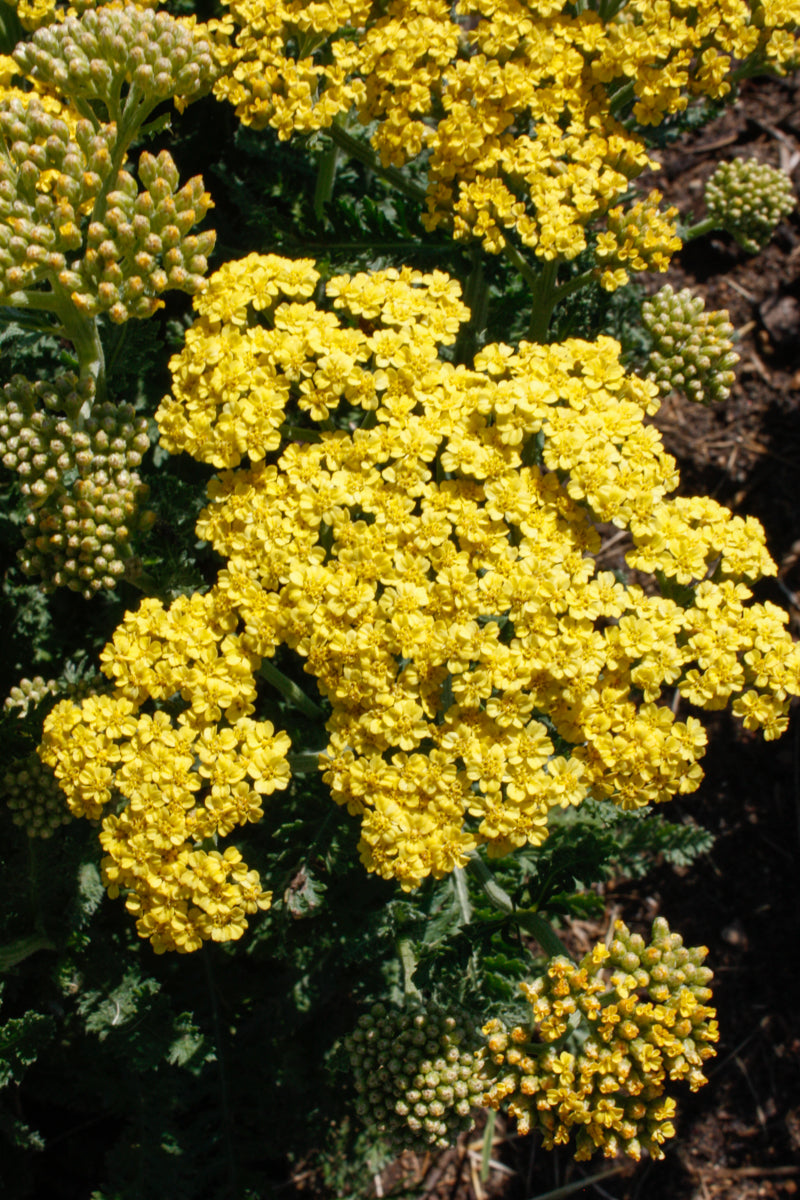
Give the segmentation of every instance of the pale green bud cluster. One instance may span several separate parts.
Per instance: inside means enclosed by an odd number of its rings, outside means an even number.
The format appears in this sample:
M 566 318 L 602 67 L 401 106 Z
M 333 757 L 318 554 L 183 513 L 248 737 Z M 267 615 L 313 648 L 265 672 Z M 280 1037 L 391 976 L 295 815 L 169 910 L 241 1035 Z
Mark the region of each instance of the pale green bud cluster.
M 57 781 L 53 769 L 40 761 L 35 752 L 16 764 L 1 777 L 0 786 L 12 815 L 13 823 L 25 829 L 29 837 L 48 838 L 61 826 L 73 820 L 64 795 Z
M 748 252 L 756 253 L 765 247 L 781 220 L 795 209 L 796 201 L 792 181 L 786 172 L 752 158 L 736 158 L 720 165 L 706 184 L 705 200 L 709 215 Z
M 4 387 L 0 404 L 0 459 L 5 467 L 18 473 L 23 494 L 37 503 L 44 501 L 70 471 L 77 471 L 81 478 L 109 479 L 117 472 L 130 472 L 139 466 L 149 446 L 146 418 L 138 416 L 129 404 L 95 406 L 85 418 L 81 413 L 81 405 L 90 389 L 88 380 L 81 387 L 73 374 L 65 372 L 53 381 L 32 382 L 18 375 Z
M 442 1009 L 433 1005 L 394 1009 L 378 1004 L 360 1017 L 355 1029 L 345 1040 L 359 1096 L 355 1108 L 364 1123 L 385 1137 L 396 1150 L 450 1146 L 460 1132 L 471 1127 L 471 1109 L 479 1104 L 486 1082 L 483 1070 L 484 1052 L 474 1024 L 463 1014 Z
M 216 242 L 213 230 L 194 235 L 188 231 L 205 216 L 212 202 L 198 175 L 179 188 L 178 170 L 168 152 L 163 149 L 156 157 L 145 151 L 139 158 L 138 175 L 146 190 L 140 192 L 132 175 L 124 171 L 118 173 L 115 189 L 108 194 L 102 220 L 92 220 L 88 227 L 86 251 L 79 270 L 62 272 L 58 281 L 70 290 L 76 307 L 91 316 L 104 311 L 118 324 L 131 317 L 148 318 L 161 306 L 160 293 L 171 289 L 193 294 L 203 288 L 208 256 Z
M 101 589 L 112 590 L 125 571 L 126 560 L 132 555 L 131 539 L 134 534 L 150 527 L 155 519 L 154 513 L 141 508 L 150 491 L 136 474 L 123 470 L 108 475 L 99 472 L 87 479 L 79 478 L 69 486 L 60 488 L 50 495 L 44 504 L 27 515 L 24 529 L 25 543 L 19 554 L 20 565 L 27 576 L 41 576 L 43 590 L 50 591 L 65 585 L 89 598 Z
M 725 310 L 706 312 L 702 298 L 694 295 L 688 287 L 675 293 L 669 284 L 642 304 L 642 321 L 655 343 L 649 359 L 649 378 L 655 381 L 662 392 L 680 391 L 691 400 L 705 403 L 726 400 L 735 380 L 734 368 L 740 358 L 733 347 L 733 327 Z
M 25 100 L 13 95 L 0 97 L 0 135 L 5 153 L 0 156 L 0 300 L 23 287 L 27 289 L 57 276 L 67 265 L 67 254 L 80 248 L 83 239 L 79 228 L 83 213 L 90 210 L 100 190 L 104 173 L 109 169 L 114 146 L 115 128 L 108 127 L 97 135 L 90 121 L 78 121 L 73 139 L 66 123 L 44 108 L 35 96 Z
M 95 129 L 90 121 L 77 121 L 73 137 L 66 123 L 46 110 L 37 99 L 0 98 L 0 133 L 8 154 L 0 157 L 0 300 L 25 306 L 30 298 L 14 294 L 47 282 L 66 291 L 78 311 L 90 318 L 105 311 L 115 323 L 151 316 L 163 303 L 158 297 L 168 288 L 195 294 L 201 287 L 215 236 L 213 230 L 192 236 L 188 231 L 205 216 L 212 203 L 199 176 L 179 188 L 178 170 L 166 150 L 156 156 L 143 152 L 137 169 L 144 191 L 128 170 L 117 170 L 112 187 L 105 193 L 116 147 L 117 129 L 113 123 Z
M 3 707 L 6 712 L 12 712 L 17 711 L 20 718 L 27 716 L 29 709 L 36 706 L 48 695 L 57 695 L 60 689 L 58 683 L 52 679 L 47 681 L 41 676 L 36 676 L 32 679 L 22 678 L 10 691 L 4 702 Z
M 22 490 L 31 507 L 25 521 L 25 544 L 19 555 L 24 573 L 43 577 L 45 590 L 65 585 L 89 597 L 102 588 L 113 588 L 132 552 L 130 542 L 133 532 L 150 527 L 154 515 L 140 510 L 148 491 L 136 471 L 149 445 L 146 419 L 137 415 L 129 404 L 101 404 L 82 415 L 91 398 L 91 380 L 81 382 L 67 371 L 50 382 L 31 382 L 17 375 L 5 386 L 0 404 L 0 454 L 3 465 L 17 472 Z
M 188 102 L 209 91 L 216 75 L 209 42 L 201 28 L 174 18 L 167 13 L 128 5 L 122 8 L 104 7 L 38 30 L 28 42 L 18 44 L 13 56 L 24 74 L 72 99 L 103 102 L 112 120 L 120 117 L 120 102 L 126 90 L 136 89 L 139 97 L 152 105 L 174 96 Z

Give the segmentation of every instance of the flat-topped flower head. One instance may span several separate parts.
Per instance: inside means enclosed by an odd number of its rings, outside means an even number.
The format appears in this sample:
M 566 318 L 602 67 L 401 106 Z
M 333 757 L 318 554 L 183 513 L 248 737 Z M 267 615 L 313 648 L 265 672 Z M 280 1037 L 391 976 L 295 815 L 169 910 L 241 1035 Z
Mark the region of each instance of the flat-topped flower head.
M 644 417 L 658 407 L 658 387 L 625 371 L 613 339 L 486 347 L 469 367 L 452 365 L 438 354 L 468 314 L 448 277 L 404 269 L 337 277 L 327 283 L 329 306 L 295 300 L 296 278 L 276 256 L 249 256 L 246 273 L 230 265 L 212 279 L 184 349 L 172 362 L 174 388 L 157 413 L 165 445 L 227 469 L 213 483 L 197 529 L 228 562 L 223 591 L 249 652 L 262 655 L 282 643 L 296 652 L 329 707 L 327 748 L 319 763 L 335 800 L 361 819 L 361 857 L 367 869 L 414 889 L 426 876 L 443 877 L 483 844 L 493 856 L 545 840 L 550 809 L 578 804 L 587 795 L 611 798 L 626 809 L 658 802 L 698 787 L 706 735 L 696 717 L 678 720 L 671 705 L 676 686 L 690 703 L 710 710 L 732 702 L 748 724 L 776 737 L 800 684 L 800 659 L 785 628 L 750 598 L 742 582 L 775 572 L 760 527 L 707 500 L 671 499 L 678 480 L 675 464 Z M 653 575 L 653 595 L 596 567 L 605 522 L 630 533 L 629 565 Z M 756 653 L 766 621 L 773 639 L 771 656 Z M 220 308 L 227 278 L 235 281 L 226 321 Z M 300 276 L 313 281 L 310 265 L 299 265 Z
M 226 941 L 239 939 L 247 929 L 248 916 L 270 906 L 271 894 L 262 889 L 258 873 L 248 868 L 237 848 L 207 849 L 209 841 L 262 818 L 264 797 L 289 785 L 288 737 L 269 722 L 253 719 L 259 657 L 236 631 L 238 619 L 231 611 L 224 592 L 213 590 L 204 596 L 180 597 L 168 609 L 155 599 L 145 599 L 137 612 L 129 613 L 100 659 L 111 687 L 78 703 L 62 700 L 47 717 L 39 755 L 53 769 L 73 815 L 102 820 L 103 879 L 112 897 L 124 893 L 141 937 L 149 938 L 156 952 L 197 950 L 205 940 Z

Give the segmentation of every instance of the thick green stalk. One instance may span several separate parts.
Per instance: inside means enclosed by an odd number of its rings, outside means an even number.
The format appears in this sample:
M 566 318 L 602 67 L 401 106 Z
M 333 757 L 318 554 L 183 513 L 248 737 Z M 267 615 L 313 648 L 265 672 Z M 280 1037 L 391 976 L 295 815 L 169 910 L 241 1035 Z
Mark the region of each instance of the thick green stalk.
M 471 268 L 463 290 L 463 299 L 471 314 L 469 321 L 461 328 L 455 346 L 455 362 L 465 363 L 471 360 L 474 355 L 479 331 L 485 328 L 488 308 L 488 288 L 485 276 L 483 256 L 479 245 L 475 242 L 470 250 Z
M 96 318 L 85 315 L 78 311 L 67 292 L 59 284 L 54 282 L 53 287 L 53 294 L 57 302 L 55 310 L 67 337 L 73 344 L 79 364 L 79 373 L 81 378 L 92 377 L 95 383 L 95 394 L 92 401 L 87 401 L 82 415 L 86 417 L 94 403 L 103 403 L 106 399 L 106 377 L 105 358 Z
M 459 908 L 463 924 L 468 926 L 472 917 L 472 907 L 469 896 L 465 868 L 456 868 L 453 872 L 451 877 L 456 898 Z
M 334 143 L 322 155 L 318 165 L 314 198 L 314 212 L 318 221 L 322 220 L 325 205 L 331 201 L 337 166 L 341 151 L 338 145 Z
M 487 1182 L 489 1177 L 492 1154 L 492 1147 L 494 1136 L 497 1113 L 495 1109 L 488 1109 L 486 1125 L 484 1130 L 481 1159 L 481 1169 L 480 1178 L 483 1183 Z
M 307 716 L 317 719 L 321 719 L 325 717 L 323 709 L 310 699 L 297 684 L 282 672 L 270 661 L 270 660 L 264 659 L 259 670 L 262 677 L 275 687 L 288 702 Z
M 555 932 L 550 924 L 540 913 L 529 910 L 518 910 L 515 914 L 517 923 L 534 936 L 549 958 L 562 956 L 572 958 L 567 948 Z
M 537 279 L 537 285 L 533 293 L 533 300 L 528 335 L 530 341 L 541 343 L 545 341 L 557 299 L 557 290 L 556 283 L 559 264 L 557 260 L 547 261 Z
M 533 291 L 537 284 L 538 275 L 524 257 L 508 239 L 504 240 L 502 253 L 522 277 Z
M 0 54 L 10 55 L 18 42 L 22 41 L 26 35 L 15 9 L 6 3 L 0 3 Z
M 511 915 L 515 913 L 515 906 L 513 900 L 496 882 L 491 872 L 477 852 L 473 852 L 469 857 L 468 868 L 480 883 L 487 897 L 494 906 L 506 914 Z
M 359 161 L 405 196 L 419 203 L 425 203 L 426 191 L 407 180 L 399 170 L 391 167 L 384 167 L 371 148 L 349 134 L 335 121 L 326 131 L 336 145 L 350 157 Z
M 635 95 L 635 82 L 630 80 L 619 88 L 610 98 L 610 115 L 617 119 L 620 113 L 633 99 Z
M 324 749 L 316 752 L 312 751 L 300 752 L 288 755 L 288 761 L 292 775 L 309 774 L 316 774 L 320 769 L 320 756 L 324 753 Z
M 10 970 L 38 951 L 43 949 L 52 950 L 56 949 L 54 943 L 42 933 L 34 933 L 0 947 L 0 973 Z
M 684 243 L 705 235 L 721 228 L 718 220 L 712 216 L 709 216 L 682 231 L 681 236 Z
M 413 982 L 413 977 L 417 964 L 411 940 L 408 936 L 402 936 L 397 939 L 396 948 L 403 974 L 403 983 L 404 997 L 412 999 L 421 999 L 421 993 Z
M 554 306 L 573 293 L 591 282 L 595 277 L 595 272 L 593 268 L 567 281 L 555 289 L 554 298 Z
M 134 82 L 129 91 L 117 125 L 117 135 L 111 162 L 93 206 L 91 220 L 101 222 L 105 219 L 108 193 L 116 186 L 118 174 L 127 157 L 129 147 L 143 124 L 161 101 L 147 100 Z
M 106 395 L 106 381 L 105 358 L 96 319 L 79 312 L 67 291 L 54 279 L 50 291 L 18 291 L 8 296 L 9 306 L 50 313 L 58 319 L 60 326 L 55 332 L 72 342 L 78 360 L 80 378 L 92 377 L 95 382 L 95 395 L 93 403 L 105 401 Z M 87 416 L 91 405 L 88 401 L 88 407 L 82 415 Z
M 614 19 L 625 5 L 628 0 L 600 0 L 598 11 L 602 21 L 606 23 Z

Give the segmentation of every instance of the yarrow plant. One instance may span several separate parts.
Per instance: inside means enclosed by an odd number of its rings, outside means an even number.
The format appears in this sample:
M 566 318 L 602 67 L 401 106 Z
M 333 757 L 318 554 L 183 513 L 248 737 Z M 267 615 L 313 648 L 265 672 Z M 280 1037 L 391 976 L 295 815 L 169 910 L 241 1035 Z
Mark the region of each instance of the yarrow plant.
M 722 402 L 736 383 L 732 325 L 688 291 L 665 287 L 640 305 L 649 361 L 588 316 L 593 304 L 608 315 L 634 272 L 665 271 L 682 244 L 715 224 L 754 252 L 794 204 L 788 177 L 762 165 L 722 164 L 706 190 L 707 217 L 693 225 L 638 177 L 658 164 L 654 141 L 734 95 L 745 77 L 794 67 L 800 14 L 793 4 L 535 1 L 347 0 L 230 0 L 208 25 L 127 3 L 60 11 L 51 0 L 23 0 L 18 15 L 30 33 L 0 65 L 0 303 L 18 359 L 2 381 L 0 437 L 22 570 L 44 584 L 20 609 L 21 629 L 50 628 L 43 594 L 65 586 L 97 614 L 88 641 L 102 673 L 75 689 L 37 675 L 55 654 L 44 632 L 0 715 L 9 819 L 25 828 L 34 929 L 0 951 L 0 967 L 53 947 L 38 900 L 40 843 L 81 846 L 87 858 L 47 878 L 79 880 L 61 979 L 83 1013 L 112 1002 L 107 1027 L 146 1009 L 161 1039 L 152 1067 L 218 1064 L 233 1194 L 250 1194 L 237 1177 L 228 1057 L 240 1027 L 254 1040 L 239 1068 L 275 1061 L 276 1109 L 300 1077 L 288 1048 L 314 1036 L 316 1064 L 350 1073 L 349 1104 L 376 1152 L 445 1147 L 474 1121 L 474 1108 L 501 1109 L 548 1148 L 656 1159 L 675 1132 L 672 1084 L 700 1088 L 718 1033 L 704 948 L 688 948 L 659 916 L 648 939 L 619 922 L 576 963 L 552 923 L 603 908 L 590 886 L 652 849 L 686 846 L 686 861 L 708 844 L 650 810 L 701 786 L 706 713 L 728 708 L 747 730 L 779 738 L 800 688 L 800 649 L 759 583 L 777 573 L 761 524 L 703 496 L 687 496 L 652 419 L 668 391 Z M 318 173 L 312 207 L 321 239 L 311 254 L 299 216 L 294 258 L 225 231 L 226 261 L 207 273 L 216 234 L 196 229 L 215 203 L 198 174 L 183 183 L 170 153 L 140 146 L 166 127 L 165 102 L 179 114 L 211 91 L 248 130 L 227 139 L 214 178 L 243 195 L 235 157 L 247 147 L 262 171 L 265 139 L 305 137 Z M 373 254 L 362 239 L 340 268 L 335 189 L 356 179 L 346 155 L 396 196 L 362 212 L 420 254 L 409 263 L 387 233 Z M 134 923 L 113 926 L 123 981 L 115 989 L 84 963 L 103 891 L 122 900 Z M 213 1047 L 196 1040 L 195 1005 L 177 1001 L 192 968 L 182 955 L 204 961 Z M 488 297 L 521 282 L 531 291 L 526 337 L 517 316 L 500 341 Z M 123 329 L 147 318 L 155 332 L 130 355 L 148 388 L 118 388 Z M 164 1050 L 161 1008 L 175 987 L 174 1041 Z M 31 378 L 29 334 L 41 339 L 48 365 Z M 164 306 L 167 292 L 191 296 L 191 317 Z M 325 1083 L 292 1110 L 321 1113 Z M 445 247 L 466 282 L 427 257 Z M 202 140 L 196 129 L 175 157 L 191 162 Z M 152 953 L 161 956 L 158 979 L 136 974 Z M 147 357 L 170 344 L 163 380 Z M 152 529 L 144 562 L 135 555 L 135 534 Z M 282 191 L 287 211 L 303 215 L 305 201 Z M 251 1096 L 273 1103 L 262 1073 Z M 648 823 L 651 840 L 618 833 Z M 106 1029 L 97 1009 L 84 1028 Z

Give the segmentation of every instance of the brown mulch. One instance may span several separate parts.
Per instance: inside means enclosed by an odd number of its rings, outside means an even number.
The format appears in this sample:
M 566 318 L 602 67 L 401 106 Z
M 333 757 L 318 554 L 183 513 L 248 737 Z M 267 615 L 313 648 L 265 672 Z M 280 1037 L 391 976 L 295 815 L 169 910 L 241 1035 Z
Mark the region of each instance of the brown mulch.
M 800 1178 L 800 722 L 797 715 L 782 741 L 766 744 L 723 714 L 711 715 L 705 781 L 699 793 L 671 803 L 670 819 L 690 816 L 716 834 L 712 854 L 685 871 L 660 868 L 643 881 L 617 883 L 606 891 L 607 912 L 643 930 L 661 912 L 689 943 L 709 946 L 721 1031 L 718 1056 L 710 1065 L 710 1084 L 695 1095 L 679 1096 L 679 1129 L 664 1162 L 575 1164 L 566 1151 L 548 1155 L 497 1119 L 488 1179 L 481 1181 L 482 1132 L 478 1131 L 448 1152 L 422 1158 L 409 1153 L 373 1181 L 373 1194 L 444 1200 L 531 1200 L 576 1180 L 616 1169 L 615 1173 L 573 1194 L 615 1200 L 777 1200 L 798 1195 Z M 709 494 L 739 514 L 760 518 L 780 573 L 762 595 L 787 609 L 795 636 L 800 635 L 800 216 L 795 212 L 761 254 L 752 258 L 725 235 L 708 235 L 684 247 L 667 274 L 648 281 L 653 292 L 667 280 L 675 289 L 690 286 L 712 309 L 727 309 L 739 336 L 738 381 L 728 402 L 705 409 L 673 395 L 665 400 L 655 421 L 680 467 L 684 492 Z M 652 181 L 685 216 L 702 217 L 703 184 L 723 157 L 752 156 L 789 170 L 800 183 L 800 85 L 795 81 L 760 81 L 745 85 L 740 101 L 712 124 L 661 152 L 663 168 Z M 589 926 L 570 935 L 589 944 L 606 930 Z

